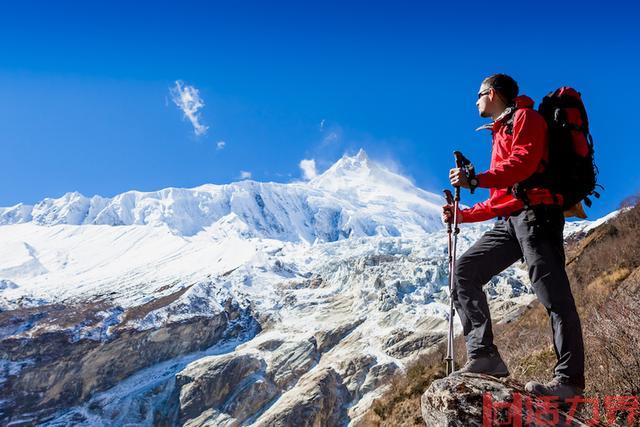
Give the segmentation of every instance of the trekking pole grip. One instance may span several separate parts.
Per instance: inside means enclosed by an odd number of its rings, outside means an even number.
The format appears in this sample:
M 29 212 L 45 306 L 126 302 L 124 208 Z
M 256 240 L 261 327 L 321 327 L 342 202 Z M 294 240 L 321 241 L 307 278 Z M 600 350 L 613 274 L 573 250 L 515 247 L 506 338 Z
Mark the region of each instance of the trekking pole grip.
M 472 195 L 477 186 L 477 180 L 474 184 L 475 174 L 475 168 L 471 161 L 467 158 L 459 151 L 454 151 L 454 155 L 456 166 L 457 168 L 461 169 L 466 176 L 467 180 L 469 183 L 469 188 Z M 456 194 L 460 193 L 459 192 L 459 187 L 456 188 Z M 459 200 L 458 196 L 455 200 Z
M 444 193 L 447 204 L 453 204 L 454 200 L 453 196 L 450 190 L 446 189 L 442 191 Z
M 447 205 L 453 205 L 454 203 L 454 199 L 452 194 L 450 190 L 447 189 L 443 190 L 443 191 Z M 453 216 L 453 212 L 450 214 L 452 214 L 451 218 L 447 223 L 447 231 L 450 233 L 452 229 Z
M 464 160 L 465 160 L 469 161 L 464 157 L 460 151 L 454 151 L 454 156 L 456 167 L 460 169 L 464 169 L 465 165 Z M 460 199 L 460 186 L 455 186 L 455 196 L 454 200 L 457 201 L 461 200 Z
M 458 168 L 463 168 L 471 162 L 459 151 L 454 151 L 454 157 L 457 169 Z

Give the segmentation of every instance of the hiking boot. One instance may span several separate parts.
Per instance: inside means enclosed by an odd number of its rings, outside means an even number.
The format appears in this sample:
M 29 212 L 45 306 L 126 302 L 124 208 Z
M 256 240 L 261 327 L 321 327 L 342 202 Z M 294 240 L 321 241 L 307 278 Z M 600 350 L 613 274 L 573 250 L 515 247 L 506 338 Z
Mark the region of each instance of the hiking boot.
M 477 373 L 489 375 L 496 377 L 508 377 L 510 374 L 506 365 L 498 353 L 490 353 L 490 354 L 468 359 L 465 365 L 460 369 L 453 373 Z
M 584 391 L 582 388 L 571 385 L 572 384 L 563 383 L 561 379 L 556 377 L 547 383 L 541 383 L 534 381 L 528 382 L 525 386 L 526 391 L 537 395 L 552 396 L 556 396 L 561 400 L 565 400 L 568 398 L 576 396 L 582 396 Z

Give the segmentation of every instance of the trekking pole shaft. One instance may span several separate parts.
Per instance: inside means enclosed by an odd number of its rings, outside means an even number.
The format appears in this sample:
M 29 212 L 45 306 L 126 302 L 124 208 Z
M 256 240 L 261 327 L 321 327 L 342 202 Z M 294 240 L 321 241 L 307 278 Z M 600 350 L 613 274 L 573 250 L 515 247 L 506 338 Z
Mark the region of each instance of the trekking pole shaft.
M 457 239 L 459 231 L 458 222 L 458 214 L 461 190 L 459 186 L 455 186 L 455 195 L 453 198 L 453 213 L 452 217 L 453 227 L 453 240 L 451 243 L 451 235 L 449 235 L 449 243 L 450 247 L 449 252 L 450 256 L 449 267 L 449 284 L 450 306 L 450 312 L 448 328 L 447 368 L 447 374 L 451 373 L 455 370 L 454 363 L 454 318 L 455 314 L 454 301 L 455 276 L 456 266 Z M 455 150 L 454 155 L 456 167 L 460 168 L 464 168 L 466 164 L 471 163 L 459 152 Z
M 450 312 L 448 326 L 447 347 L 447 351 L 445 359 L 446 363 L 446 374 L 449 375 L 455 370 L 453 356 L 453 345 L 452 322 L 454 314 L 452 303 L 452 264 L 453 260 L 452 255 L 452 234 L 451 224 L 449 221 L 448 226 L 448 274 L 448 282 L 450 305 Z
M 454 356 L 454 333 L 453 329 L 454 325 L 453 321 L 455 314 L 453 299 L 453 286 L 454 262 L 452 236 L 452 223 L 456 225 L 456 211 L 455 207 L 457 204 L 450 190 L 446 189 L 444 193 L 447 205 L 453 205 L 454 208 L 451 219 L 447 222 L 448 244 L 448 277 L 449 281 L 448 283 L 450 310 L 449 314 L 447 344 L 447 353 L 445 358 L 446 364 L 446 374 L 449 375 L 455 371 Z
M 455 315 L 454 300 L 455 275 L 456 267 L 457 238 L 459 231 L 457 220 L 458 222 L 459 188 L 458 186 L 456 189 L 456 199 L 454 199 L 454 204 L 453 227 L 454 227 L 453 236 L 450 253 L 450 268 L 449 283 L 450 305 L 449 328 L 449 344 L 448 353 L 450 353 L 451 361 L 450 360 L 451 372 L 455 371 L 453 357 L 454 359 L 454 350 L 453 346 L 454 342 L 454 319 Z

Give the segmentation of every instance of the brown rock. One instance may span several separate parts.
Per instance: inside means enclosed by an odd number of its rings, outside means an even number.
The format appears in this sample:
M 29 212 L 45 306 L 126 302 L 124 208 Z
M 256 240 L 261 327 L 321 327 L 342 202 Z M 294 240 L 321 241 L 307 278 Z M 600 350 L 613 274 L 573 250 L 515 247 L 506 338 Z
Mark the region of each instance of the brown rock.
M 342 384 L 340 376 L 331 368 L 325 368 L 309 373 L 301 378 L 296 387 L 283 395 L 274 405 L 257 420 L 255 427 L 315 427 L 319 426 L 328 427 L 342 425 L 346 418 L 345 404 L 349 401 L 348 392 Z
M 259 358 L 249 355 L 238 355 L 231 354 L 223 356 L 212 356 L 204 358 L 190 364 L 176 376 L 176 386 L 179 390 L 180 409 L 179 418 L 182 422 L 197 417 L 209 408 L 216 408 L 224 404 L 238 386 L 248 377 L 262 369 L 264 362 Z
M 477 374 L 454 374 L 447 377 L 434 381 L 421 398 L 421 406 L 422 416 L 427 426 L 432 427 L 483 427 L 483 398 L 487 392 L 493 402 L 512 402 L 515 408 L 521 409 L 523 427 L 535 427 L 535 414 L 530 414 L 527 409 L 536 407 L 535 398 L 526 393 L 520 385 L 510 380 L 501 380 L 487 375 Z M 585 427 L 588 425 L 577 419 L 569 424 L 566 420 L 566 413 L 558 411 L 558 423 L 552 424 L 558 426 L 576 426 Z M 508 414 L 506 410 L 493 415 L 493 420 L 502 422 L 507 421 Z M 532 404 L 528 406 L 525 401 L 532 398 Z M 551 416 L 549 411 L 544 417 Z

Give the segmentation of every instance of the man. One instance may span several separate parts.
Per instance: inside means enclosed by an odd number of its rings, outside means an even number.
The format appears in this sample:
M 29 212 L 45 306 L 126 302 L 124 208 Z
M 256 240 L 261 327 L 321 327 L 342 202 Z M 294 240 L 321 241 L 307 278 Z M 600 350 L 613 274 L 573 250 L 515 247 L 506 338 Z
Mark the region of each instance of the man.
M 452 297 L 463 326 L 468 358 L 467 363 L 457 372 L 484 373 L 500 377 L 510 375 L 493 341 L 491 319 L 486 296 L 482 288 L 491 278 L 522 257 L 526 261 L 531 282 L 537 297 L 550 314 L 554 347 L 557 358 L 553 380 L 545 384 L 530 381 L 525 387 L 528 391 L 538 394 L 557 396 L 563 399 L 584 392 L 584 352 L 581 325 L 565 270 L 565 259 L 563 243 L 564 214 L 561 207 L 562 196 L 540 187 L 529 186 L 515 198 L 512 188 L 534 174 L 543 172 L 548 155 L 547 127 L 544 118 L 533 109 L 533 101 L 525 96 L 518 96 L 518 85 L 511 77 L 498 73 L 485 79 L 481 84 L 476 104 L 481 117 L 492 117 L 493 142 L 490 169 L 470 180 L 460 168 L 451 169 L 449 176 L 452 185 L 467 188 L 490 188 L 490 198 L 467 209 L 457 211 L 458 223 L 482 221 L 497 217 L 494 228 L 486 233 L 456 261 L 455 285 Z M 452 221 L 454 206 L 446 205 L 443 209 L 443 221 Z

